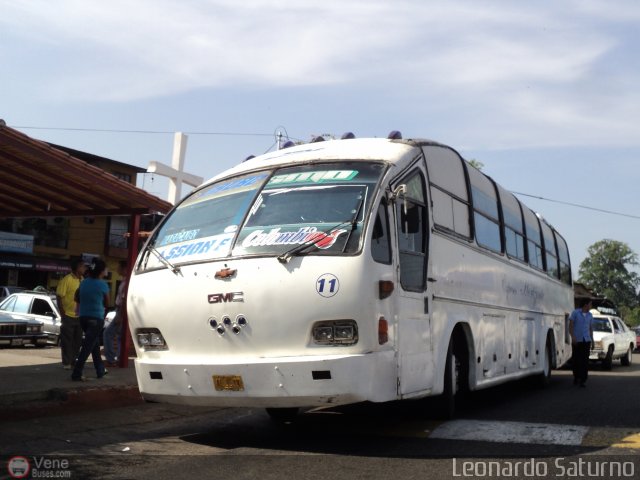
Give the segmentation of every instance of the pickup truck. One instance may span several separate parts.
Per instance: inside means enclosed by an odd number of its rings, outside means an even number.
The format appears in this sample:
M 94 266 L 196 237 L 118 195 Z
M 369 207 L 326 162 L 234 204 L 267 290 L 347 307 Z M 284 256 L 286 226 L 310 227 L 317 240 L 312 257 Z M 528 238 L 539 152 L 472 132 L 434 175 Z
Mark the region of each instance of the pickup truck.
M 593 342 L 590 354 L 590 360 L 602 361 L 602 367 L 606 370 L 611 370 L 613 359 L 620 359 L 622 366 L 630 366 L 632 362 L 632 353 L 634 349 L 636 341 L 635 333 L 629 329 L 623 321 L 618 316 L 602 314 L 596 310 L 592 310 L 593 320 Z

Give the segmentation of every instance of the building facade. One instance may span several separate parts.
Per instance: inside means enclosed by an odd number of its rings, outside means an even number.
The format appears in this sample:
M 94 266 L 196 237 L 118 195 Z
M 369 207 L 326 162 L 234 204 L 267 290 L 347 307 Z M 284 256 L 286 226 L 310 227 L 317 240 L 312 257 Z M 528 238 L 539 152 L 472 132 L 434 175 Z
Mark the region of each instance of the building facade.
M 0 218 L 0 286 L 16 286 L 28 289 L 43 287 L 50 291 L 55 291 L 58 281 L 70 271 L 69 264 L 72 257 L 83 257 L 89 264 L 94 257 L 101 257 L 107 264 L 109 272 L 106 280 L 109 284 L 113 302 L 118 283 L 122 280 L 117 273 L 119 262 L 127 259 L 129 241 L 125 234 L 130 231 L 131 216 L 75 216 L 71 217 Z M 50 145 L 135 186 L 137 181 L 137 175 L 146 171 L 145 169 L 83 152 L 56 145 Z M 142 229 L 149 230 L 153 228 L 159 219 L 157 215 L 150 215 L 141 217 Z

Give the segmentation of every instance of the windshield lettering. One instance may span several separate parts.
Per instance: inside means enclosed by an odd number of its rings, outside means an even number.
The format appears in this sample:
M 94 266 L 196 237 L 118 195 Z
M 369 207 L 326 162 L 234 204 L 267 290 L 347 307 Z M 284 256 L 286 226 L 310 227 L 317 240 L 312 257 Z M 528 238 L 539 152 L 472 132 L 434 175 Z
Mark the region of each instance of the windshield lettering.
M 192 240 L 196 238 L 200 230 L 196 229 L 194 230 L 186 231 L 182 231 L 177 233 L 165 236 L 162 240 L 159 241 L 159 246 L 163 246 L 169 244 L 177 243 L 185 241 Z
M 329 171 L 316 171 L 296 173 L 280 175 L 276 175 L 268 182 L 268 186 L 293 183 L 302 183 L 309 184 L 326 182 L 349 181 L 353 179 L 358 173 L 356 170 L 331 170 Z
M 251 247 L 282 245 L 292 245 L 308 243 L 313 243 L 320 249 L 327 249 L 334 245 L 340 235 L 348 231 L 344 229 L 335 229 L 328 233 L 321 232 L 315 227 L 303 227 L 293 232 L 282 232 L 280 227 L 273 229 L 267 233 L 263 230 L 257 230 L 248 235 L 242 242 L 242 246 L 246 248 Z
M 228 247 L 233 236 L 229 235 L 223 236 L 213 237 L 207 240 L 201 239 L 196 242 L 192 242 L 184 244 L 172 246 L 170 249 L 166 249 L 159 252 L 165 259 L 170 260 L 185 257 L 198 257 L 210 254 L 213 256 L 218 252 L 226 253 L 228 251 L 224 247 Z
M 141 268 L 147 270 L 166 268 L 178 269 L 181 264 L 202 262 L 234 256 L 272 256 L 276 258 L 294 251 L 296 255 L 354 255 L 360 250 L 368 210 L 380 179 L 386 168 L 382 162 L 348 161 L 348 160 L 285 166 L 223 179 L 218 182 L 205 185 L 188 196 L 165 218 L 150 241 Z

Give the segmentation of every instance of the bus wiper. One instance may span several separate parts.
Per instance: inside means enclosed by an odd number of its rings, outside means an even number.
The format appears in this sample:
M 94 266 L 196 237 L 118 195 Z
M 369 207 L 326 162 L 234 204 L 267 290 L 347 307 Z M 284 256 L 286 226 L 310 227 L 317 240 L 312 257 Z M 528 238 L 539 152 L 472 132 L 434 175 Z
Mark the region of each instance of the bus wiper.
M 341 222 L 336 225 L 330 228 L 323 231 L 317 233 L 316 235 L 311 241 L 298 245 L 284 253 L 278 256 L 277 258 L 280 263 L 288 263 L 290 259 L 294 256 L 299 255 L 306 250 L 314 246 L 318 243 L 325 239 L 333 231 L 340 227 L 349 223 L 350 222 Z
M 149 244 L 147 248 L 151 252 L 155 255 L 158 260 L 166 267 L 172 271 L 176 275 L 182 275 L 180 267 L 173 264 L 168 260 L 162 256 L 158 250 L 157 250 L 153 244 Z
M 364 197 L 365 196 L 361 195 L 356 208 L 354 215 L 350 221 L 351 229 L 348 234 L 344 246 L 342 250 L 343 254 L 346 251 L 349 241 L 354 231 L 357 229 L 358 219 L 360 212 L 364 203 Z

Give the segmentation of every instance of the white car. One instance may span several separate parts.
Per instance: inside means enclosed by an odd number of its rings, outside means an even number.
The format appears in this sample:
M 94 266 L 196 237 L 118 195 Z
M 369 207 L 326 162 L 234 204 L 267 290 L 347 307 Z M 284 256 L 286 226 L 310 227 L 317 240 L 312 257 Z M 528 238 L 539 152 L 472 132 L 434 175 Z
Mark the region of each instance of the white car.
M 629 366 L 632 361 L 632 353 L 634 349 L 636 341 L 635 333 L 629 329 L 626 325 L 619 317 L 612 315 L 606 315 L 601 313 L 596 310 L 592 310 L 593 320 L 593 343 L 589 359 L 594 360 L 601 361 L 603 368 L 607 370 L 611 369 L 613 360 L 620 359 L 622 366 Z
M 12 286 L 0 286 L 0 301 L 2 301 L 7 297 L 13 293 L 19 292 L 25 290 L 25 288 Z
M 24 291 L 9 295 L 0 305 L 0 312 L 11 315 L 16 315 L 16 318 L 28 318 L 39 321 L 44 324 L 44 331 L 48 337 L 48 344 L 53 345 L 59 345 L 61 316 L 58 310 L 54 296 L 50 294 L 31 291 Z

